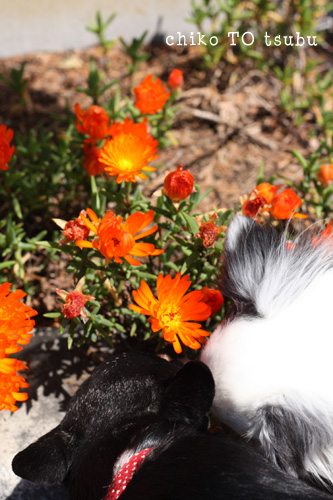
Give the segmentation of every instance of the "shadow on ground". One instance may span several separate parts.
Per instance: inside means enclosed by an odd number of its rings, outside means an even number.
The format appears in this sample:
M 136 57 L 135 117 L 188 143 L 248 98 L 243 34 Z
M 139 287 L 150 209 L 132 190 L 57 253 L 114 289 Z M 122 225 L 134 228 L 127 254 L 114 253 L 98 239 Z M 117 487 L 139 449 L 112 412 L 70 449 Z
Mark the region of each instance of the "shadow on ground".
M 69 500 L 69 496 L 67 491 L 65 487 L 61 485 L 38 485 L 28 482 L 30 481 L 21 480 L 17 485 L 13 491 L 6 499 L 7 500 Z

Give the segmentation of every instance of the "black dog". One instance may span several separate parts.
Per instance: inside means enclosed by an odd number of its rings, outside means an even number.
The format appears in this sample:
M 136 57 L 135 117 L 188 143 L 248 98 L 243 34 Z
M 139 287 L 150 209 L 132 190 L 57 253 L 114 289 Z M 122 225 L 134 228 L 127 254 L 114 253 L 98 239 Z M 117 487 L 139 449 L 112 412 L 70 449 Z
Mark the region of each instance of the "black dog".
M 208 415 L 214 395 L 214 382 L 209 369 L 200 362 L 190 362 L 182 367 L 176 362 L 169 362 L 149 354 L 128 353 L 117 356 L 101 365 L 81 387 L 71 401 L 67 414 L 60 425 L 18 454 L 13 461 L 13 469 L 16 474 L 31 481 L 41 483 L 68 482 L 72 500 L 98 500 L 119 498 L 116 491 L 120 484 L 114 481 L 138 452 L 145 450 L 146 455 L 121 495 L 121 500 L 230 500 L 327 499 L 331 497 L 280 471 L 246 444 L 227 437 L 224 433 L 212 434 L 208 432 Z

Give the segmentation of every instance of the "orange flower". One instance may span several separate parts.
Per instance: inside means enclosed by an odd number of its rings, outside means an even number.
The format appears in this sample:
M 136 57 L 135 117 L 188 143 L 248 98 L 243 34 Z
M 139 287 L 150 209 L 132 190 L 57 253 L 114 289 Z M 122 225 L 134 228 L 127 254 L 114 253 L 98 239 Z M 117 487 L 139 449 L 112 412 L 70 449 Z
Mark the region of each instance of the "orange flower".
M 16 372 L 27 368 L 23 362 L 13 358 L 7 358 L 3 359 L 0 359 L 0 411 L 6 409 L 14 412 L 19 408 L 15 405 L 16 401 L 26 401 L 29 395 L 25 392 L 18 392 L 22 388 L 28 388 L 29 385 L 22 376 L 16 374 Z
M 255 218 L 258 214 L 261 209 L 265 207 L 266 207 L 266 199 L 262 196 L 261 196 L 254 199 L 247 200 L 244 202 L 242 206 L 242 210 L 243 214 L 249 217 Z
M 270 211 L 273 217 L 280 219 L 289 219 L 290 217 L 299 218 L 306 218 L 309 216 L 293 212 L 302 204 L 302 201 L 291 188 L 288 188 L 283 191 L 274 197 L 271 203 L 271 207 Z
M 162 331 L 163 338 L 167 341 L 172 343 L 175 351 L 179 353 L 183 350 L 179 341 L 193 349 L 197 349 L 201 347 L 200 343 L 204 343 L 209 333 L 201 329 L 201 324 L 192 321 L 205 321 L 211 314 L 211 309 L 203 300 L 205 295 L 200 291 L 193 291 L 185 295 L 192 282 L 188 281 L 189 275 L 182 276 L 179 271 L 173 280 L 170 275 L 164 277 L 161 273 L 157 279 L 157 300 L 153 295 L 151 290 L 145 281 L 141 281 L 141 285 L 137 291 L 132 291 L 135 303 L 128 306 L 134 311 L 148 316 L 153 332 Z
M 89 135 L 91 140 L 95 142 L 97 139 L 103 140 L 109 133 L 109 117 L 104 108 L 95 105 L 91 106 L 84 112 L 83 111 L 78 103 L 75 104 L 76 124 L 77 130 L 82 133 Z
M 152 222 L 154 217 L 154 213 L 152 209 L 145 214 L 141 212 L 136 212 L 132 214 L 123 222 L 123 217 L 117 216 L 111 211 L 107 212 L 100 222 L 97 216 L 92 210 L 88 208 L 87 212 L 91 220 L 81 214 L 81 218 L 89 229 L 94 232 L 97 237 L 92 242 L 83 240 L 76 241 L 76 245 L 82 247 L 98 249 L 105 258 L 106 265 L 108 265 L 113 258 L 116 263 L 122 263 L 122 258 L 126 260 L 130 265 L 138 266 L 142 263 L 133 257 L 153 256 L 160 255 L 164 250 L 155 249 L 154 244 L 144 243 L 137 243 L 136 240 L 143 238 L 152 234 L 158 230 L 157 224 L 150 229 L 146 229 Z M 141 232 L 144 228 L 145 231 Z
M 150 74 L 136 87 L 134 88 L 134 92 L 136 97 L 136 101 L 135 106 L 140 110 L 142 114 L 154 114 L 163 109 L 164 106 L 170 95 L 170 92 L 166 92 L 166 87 L 162 85 L 161 79 L 157 78 L 154 82 L 152 73 Z
M 83 151 L 84 155 L 83 166 L 87 173 L 88 173 L 89 177 L 98 175 L 104 172 L 104 165 L 100 161 L 100 149 L 96 146 L 92 145 L 89 143 L 84 143 Z
M 147 126 L 147 117 L 141 122 L 135 123 L 126 116 L 124 123 L 118 122 L 112 123 L 109 128 L 110 136 L 114 137 L 120 134 L 132 134 L 142 139 L 147 140 L 151 137 L 149 134 Z
M 212 314 L 216 314 L 216 313 L 220 312 L 222 306 L 224 302 L 224 299 L 220 291 L 206 287 L 205 287 L 200 290 L 204 294 L 204 298 L 201 300 L 211 307 L 211 310 Z
M 11 293 L 10 289 L 11 283 L 5 283 L 0 286 L 0 359 L 23 349 L 16 344 L 24 345 L 28 344 L 33 334 L 28 333 L 33 329 L 35 322 L 30 318 L 38 313 L 37 312 L 20 301 L 27 294 L 20 290 Z
M 129 182 L 129 181 L 136 182 L 135 175 L 142 179 L 148 179 L 141 171 L 155 171 L 156 168 L 147 166 L 147 163 L 157 158 L 156 152 L 158 145 L 158 141 L 153 139 L 148 133 L 144 139 L 144 126 L 141 124 L 130 124 L 125 122 L 124 126 L 124 130 L 130 130 L 130 133 L 125 133 L 119 129 L 119 124 L 115 136 L 111 139 L 106 141 L 100 153 L 100 162 L 104 164 L 104 170 L 110 175 L 117 175 L 117 183 L 121 183 L 122 181 Z
M 253 200 L 253 198 L 258 198 L 262 197 L 266 200 L 266 204 L 270 204 L 276 194 L 276 193 L 280 186 L 274 186 L 268 183 L 260 183 L 260 184 L 256 186 L 249 196 L 250 200 Z
M 6 125 L 1 125 L 0 128 L 0 169 L 4 171 L 8 170 L 9 166 L 7 165 L 13 155 L 15 150 L 15 146 L 10 146 L 10 143 L 13 138 L 13 129 L 7 129 Z
M 326 164 L 322 166 L 321 166 L 319 171 L 317 175 L 317 178 L 321 183 L 324 187 L 326 187 L 330 185 L 333 179 L 333 164 Z
M 85 295 L 82 293 L 85 281 L 85 278 L 81 278 L 77 284 L 73 292 L 68 293 L 67 291 L 58 289 L 57 288 L 56 292 L 65 303 L 62 308 L 61 312 L 62 312 L 65 318 L 70 319 L 76 318 L 80 315 L 84 321 L 88 321 L 88 316 L 85 309 L 85 305 L 87 301 L 91 301 L 96 298 L 90 295 Z
M 183 170 L 183 166 L 178 166 L 176 170 L 170 173 L 165 177 L 164 184 L 164 194 L 168 197 L 173 201 L 178 202 L 187 198 L 192 193 L 194 185 L 194 179 L 192 174 L 187 170 Z
M 32 335 L 29 333 L 34 326 L 35 322 L 30 318 L 38 313 L 37 312 L 19 301 L 27 295 L 20 290 L 13 292 L 10 289 L 11 283 L 5 283 L 0 286 L 0 410 L 5 409 L 12 411 L 16 411 L 17 407 L 13 404 L 17 401 L 23 401 L 27 399 L 27 394 L 18 392 L 20 388 L 25 388 L 29 386 L 21 376 L 16 375 L 16 372 L 27 367 L 23 362 L 13 358 L 8 358 L 8 356 L 23 349 L 20 345 L 25 345 L 30 342 Z
M 168 80 L 168 85 L 171 90 L 174 91 L 178 90 L 178 89 L 183 83 L 183 73 L 181 70 L 177 69 L 173 69 L 170 74 Z

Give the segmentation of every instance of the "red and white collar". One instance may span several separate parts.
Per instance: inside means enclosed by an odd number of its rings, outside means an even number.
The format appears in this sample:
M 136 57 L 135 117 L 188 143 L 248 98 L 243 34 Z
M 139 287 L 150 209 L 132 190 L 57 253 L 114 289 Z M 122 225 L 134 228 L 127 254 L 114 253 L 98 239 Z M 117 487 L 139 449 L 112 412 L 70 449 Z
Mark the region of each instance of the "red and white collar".
M 108 490 L 105 500 L 117 500 L 125 489 L 132 478 L 136 471 L 147 455 L 154 448 L 150 447 L 142 450 L 131 457 L 123 466 L 119 472 L 118 472 Z

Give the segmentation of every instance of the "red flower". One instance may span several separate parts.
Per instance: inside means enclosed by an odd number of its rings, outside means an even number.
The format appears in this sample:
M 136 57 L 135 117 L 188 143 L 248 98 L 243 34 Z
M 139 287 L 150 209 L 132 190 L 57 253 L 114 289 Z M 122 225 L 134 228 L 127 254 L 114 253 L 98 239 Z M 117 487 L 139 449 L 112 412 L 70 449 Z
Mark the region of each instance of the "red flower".
M 83 111 L 78 103 L 75 106 L 76 122 L 76 126 L 78 131 L 82 133 L 90 136 L 90 138 L 93 142 L 104 139 L 109 133 L 109 117 L 104 108 L 95 105 L 91 106 L 84 112 Z
M 1 125 L 0 128 L 0 169 L 5 171 L 9 168 L 8 163 L 14 154 L 15 148 L 14 146 L 10 146 L 10 143 L 13 138 L 13 129 L 7 129 L 6 125 Z
M 168 80 L 168 85 L 171 90 L 174 91 L 178 90 L 178 89 L 183 83 L 183 73 L 181 70 L 177 69 L 173 69 L 170 74 Z
M 302 203 L 302 201 L 291 188 L 288 188 L 283 191 L 274 197 L 271 203 L 271 207 L 270 211 L 273 217 L 284 220 L 285 219 L 289 219 L 290 217 L 299 218 L 307 218 L 308 216 L 294 212 Z
M 89 177 L 98 175 L 104 172 L 105 165 L 100 162 L 100 149 L 96 146 L 89 143 L 84 143 L 83 151 L 84 155 L 83 166 L 87 173 L 88 173 Z
M 133 89 L 136 97 L 136 101 L 135 106 L 140 110 L 142 114 L 154 114 L 163 109 L 164 106 L 170 95 L 170 92 L 167 92 L 165 86 L 163 86 L 161 81 L 158 77 L 154 82 L 152 73 L 150 74 L 136 87 Z
M 200 290 L 204 295 L 204 298 L 200 300 L 210 306 L 213 315 L 214 314 L 219 313 L 224 302 L 224 299 L 220 291 L 206 287 L 205 287 Z
M 317 175 L 317 178 L 321 183 L 324 187 L 326 187 L 330 185 L 333 179 L 333 164 L 327 164 L 322 166 L 321 166 L 319 171 Z
M 183 170 L 183 166 L 178 166 L 176 171 L 170 173 L 165 177 L 164 184 L 164 194 L 168 197 L 173 201 L 178 202 L 187 198 L 192 193 L 194 185 L 194 179 L 192 174 L 187 170 Z

